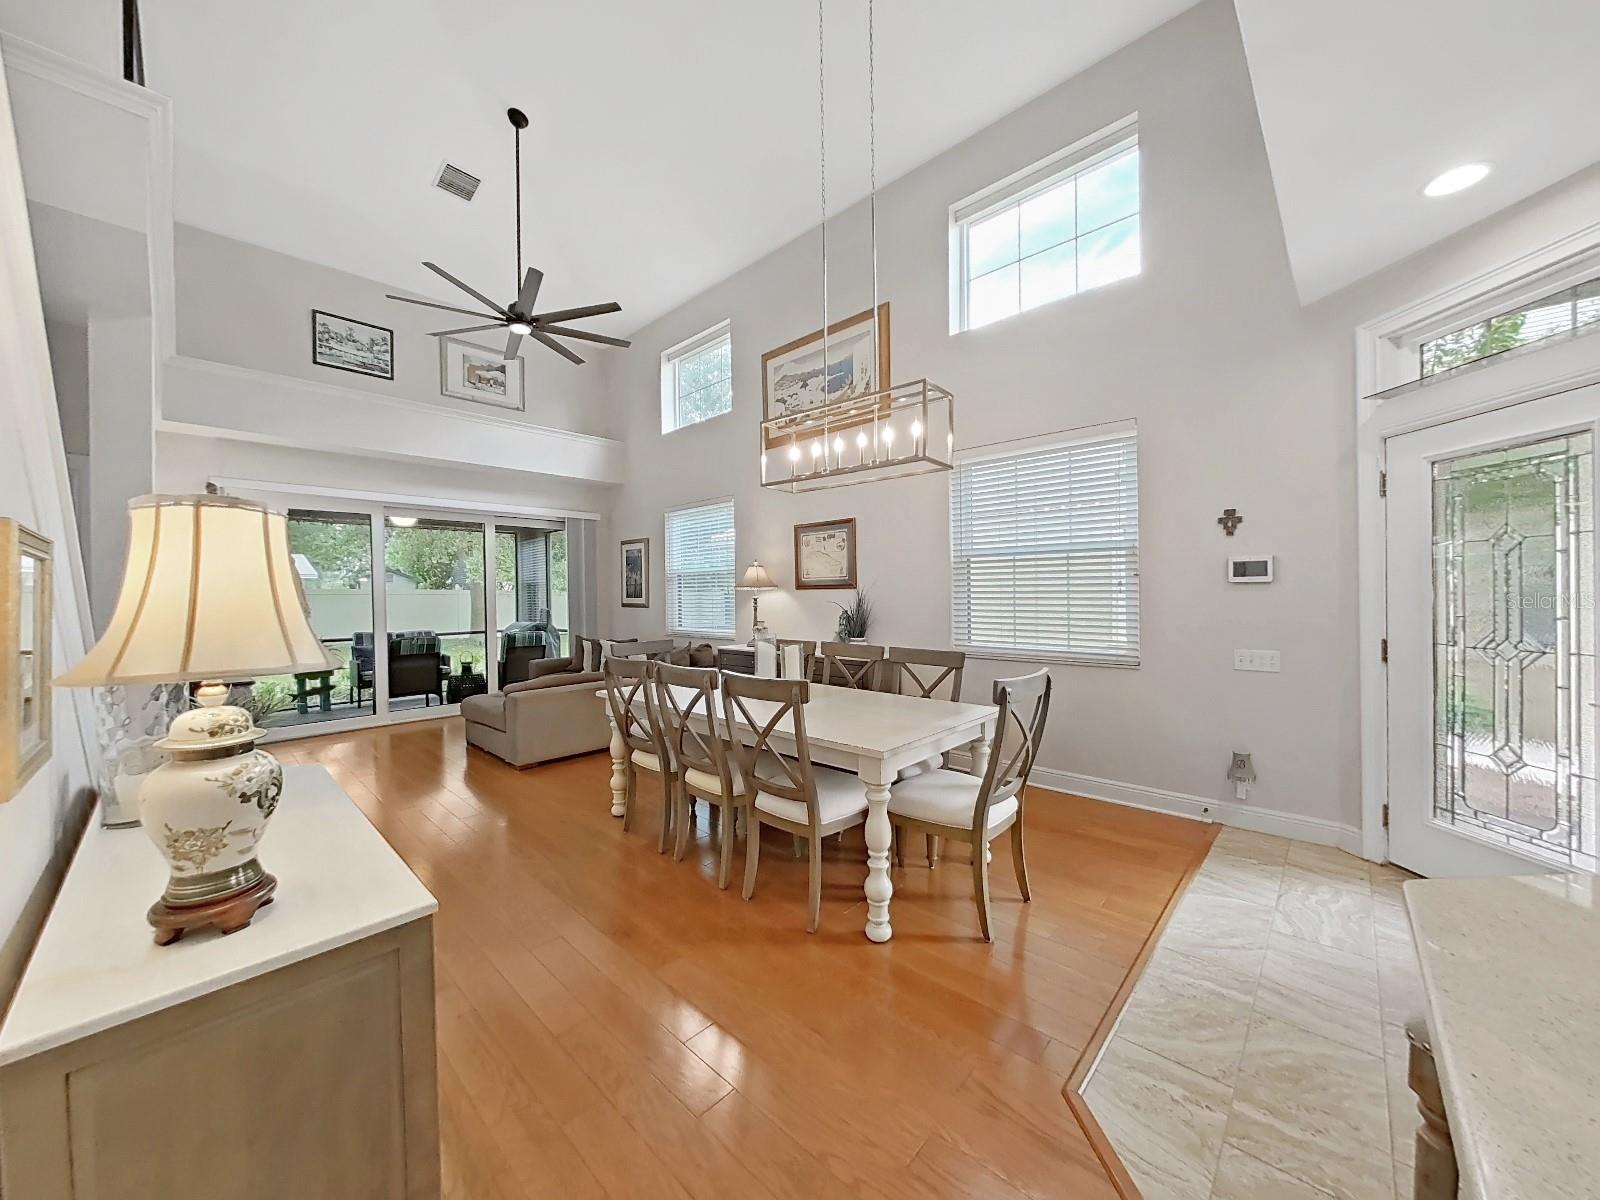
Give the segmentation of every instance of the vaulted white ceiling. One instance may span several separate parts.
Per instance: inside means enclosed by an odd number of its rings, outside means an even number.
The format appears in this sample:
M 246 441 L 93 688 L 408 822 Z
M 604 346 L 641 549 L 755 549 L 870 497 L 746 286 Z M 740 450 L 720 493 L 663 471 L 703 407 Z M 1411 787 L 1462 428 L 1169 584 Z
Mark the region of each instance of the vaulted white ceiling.
M 1301 299 L 1308 303 L 1404 257 L 1600 160 L 1600 0 L 1338 0 L 1235 0 L 1292 266 Z M 1493 166 L 1484 183 L 1448 198 L 1426 198 L 1421 190 L 1433 177 L 1452 166 L 1479 160 Z
M 547 273 L 541 308 L 616 299 L 625 307 L 610 329 L 635 329 L 817 223 L 817 10 L 801 0 L 629 0 L 566 4 L 486 0 L 285 0 L 256 4 L 167 0 L 143 6 L 148 84 L 174 98 L 179 221 L 440 298 L 453 293 L 418 265 L 426 257 L 496 298 L 513 293 L 510 104 L 533 118 L 523 143 L 526 259 Z M 880 183 L 904 173 L 1190 6 L 1192 0 L 880 0 L 877 4 L 878 158 Z M 865 0 L 828 0 L 829 202 L 834 211 L 867 193 Z M 467 204 L 430 186 L 445 159 L 484 179 L 476 199 Z

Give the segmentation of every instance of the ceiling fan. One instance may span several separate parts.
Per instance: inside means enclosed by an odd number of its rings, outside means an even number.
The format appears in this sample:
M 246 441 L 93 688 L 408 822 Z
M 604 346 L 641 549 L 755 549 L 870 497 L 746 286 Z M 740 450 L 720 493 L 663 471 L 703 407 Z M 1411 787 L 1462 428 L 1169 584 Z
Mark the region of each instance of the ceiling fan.
M 530 120 L 520 109 L 508 108 L 507 116 L 515 131 L 516 275 L 521 284 L 515 299 L 504 307 L 431 262 L 421 264 L 487 307 L 491 311 L 482 312 L 390 294 L 386 298 L 424 307 L 489 319 L 491 323 L 435 332 L 436 337 L 473 333 L 504 327 L 509 334 L 503 358 L 508 360 L 518 356 L 523 337 L 530 337 L 579 365 L 585 360 L 555 339 L 565 338 L 625 348 L 631 345 L 629 341 L 566 326 L 565 322 L 622 311 L 619 303 L 612 302 L 541 312 L 533 311 L 544 274 L 531 266 L 524 272 L 522 263 L 520 137 Z

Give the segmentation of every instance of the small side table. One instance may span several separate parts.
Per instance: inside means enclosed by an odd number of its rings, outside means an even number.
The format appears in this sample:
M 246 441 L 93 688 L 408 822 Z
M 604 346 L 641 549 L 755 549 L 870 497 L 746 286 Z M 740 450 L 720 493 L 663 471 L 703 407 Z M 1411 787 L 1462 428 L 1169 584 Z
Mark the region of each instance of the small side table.
M 302 716 L 309 715 L 309 702 L 312 697 L 317 698 L 319 710 L 324 713 L 331 712 L 333 687 L 331 670 L 325 671 L 301 673 L 295 675 L 295 694 L 294 701 L 296 712 Z
M 752 645 L 720 646 L 716 651 L 718 668 L 722 671 L 754 676 L 755 672 L 755 651 Z
M 470 696 L 486 693 L 488 689 L 486 677 L 482 674 L 464 673 L 448 676 L 446 682 L 446 703 L 458 703 Z

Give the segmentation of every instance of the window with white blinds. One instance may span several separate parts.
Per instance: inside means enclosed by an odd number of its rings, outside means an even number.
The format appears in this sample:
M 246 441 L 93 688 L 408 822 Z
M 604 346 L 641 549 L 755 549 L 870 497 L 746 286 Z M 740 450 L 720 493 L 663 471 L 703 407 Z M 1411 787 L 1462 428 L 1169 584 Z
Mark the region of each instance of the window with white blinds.
M 954 644 L 975 652 L 991 651 L 998 656 L 1060 658 L 1133 666 L 1139 663 L 1138 512 L 1137 439 L 1133 425 L 1120 425 L 1091 438 L 1028 443 L 1009 453 L 959 457 L 951 478 L 952 626 Z
M 735 539 L 734 508 L 732 500 L 721 500 L 669 511 L 665 518 L 667 623 L 669 633 L 732 636 L 734 629 Z

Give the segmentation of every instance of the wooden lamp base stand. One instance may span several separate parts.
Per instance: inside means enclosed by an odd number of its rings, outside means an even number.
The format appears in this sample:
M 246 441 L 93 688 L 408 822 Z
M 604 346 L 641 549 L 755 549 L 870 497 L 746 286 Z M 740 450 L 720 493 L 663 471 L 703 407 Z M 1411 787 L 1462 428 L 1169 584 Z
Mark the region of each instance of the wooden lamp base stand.
M 155 930 L 154 940 L 157 945 L 167 945 L 177 941 L 187 932 L 216 927 L 224 935 L 233 933 L 249 925 L 258 909 L 272 902 L 277 882 L 273 875 L 265 873 L 255 883 L 242 891 L 217 899 L 186 905 L 173 904 L 164 899 L 158 901 L 148 910 L 147 919 Z

